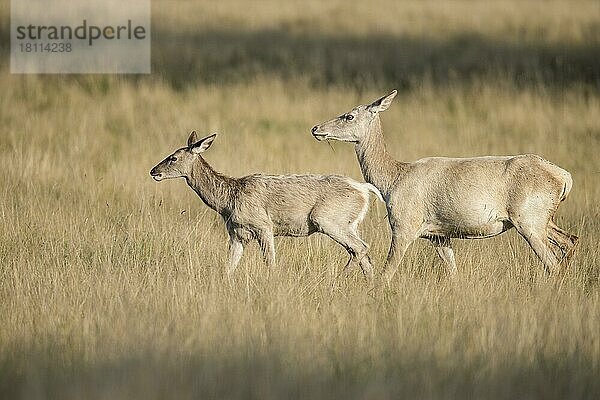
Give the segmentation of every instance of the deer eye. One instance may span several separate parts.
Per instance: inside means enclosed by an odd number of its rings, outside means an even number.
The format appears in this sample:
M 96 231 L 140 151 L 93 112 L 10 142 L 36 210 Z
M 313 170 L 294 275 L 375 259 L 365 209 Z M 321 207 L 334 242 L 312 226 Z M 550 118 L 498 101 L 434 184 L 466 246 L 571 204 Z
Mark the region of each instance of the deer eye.
M 172 156 L 169 158 L 169 162 L 175 162 L 177 161 L 177 157 L 176 156 Z
M 348 121 L 350 121 L 354 119 L 354 116 L 350 114 L 349 114 L 345 116 L 345 119 Z

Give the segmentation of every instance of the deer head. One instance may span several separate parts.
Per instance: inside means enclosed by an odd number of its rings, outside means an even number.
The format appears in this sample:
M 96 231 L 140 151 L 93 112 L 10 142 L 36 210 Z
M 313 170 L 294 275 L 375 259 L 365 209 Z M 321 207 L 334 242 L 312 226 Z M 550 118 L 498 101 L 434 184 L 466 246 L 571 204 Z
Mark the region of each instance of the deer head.
M 187 146 L 179 149 L 174 152 L 158 164 L 150 171 L 150 175 L 157 181 L 181 177 L 186 177 L 190 174 L 194 163 L 202 152 L 206 151 L 211 145 L 217 135 L 218 134 L 214 133 L 199 140 L 198 141 L 196 131 L 192 131 L 188 139 Z
M 371 124 L 377 116 L 379 112 L 385 111 L 391 104 L 398 91 L 394 90 L 391 93 L 376 100 L 368 105 L 358 105 L 351 110 L 337 117 L 312 128 L 311 133 L 318 140 L 334 140 L 357 143 L 365 139 L 369 133 Z

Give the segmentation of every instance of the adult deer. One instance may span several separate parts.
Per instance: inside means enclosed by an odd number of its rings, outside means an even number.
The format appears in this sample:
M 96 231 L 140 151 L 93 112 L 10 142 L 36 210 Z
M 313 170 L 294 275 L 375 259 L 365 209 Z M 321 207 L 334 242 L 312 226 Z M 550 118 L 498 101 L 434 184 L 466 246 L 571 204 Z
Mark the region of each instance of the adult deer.
M 149 174 L 157 181 L 166 179 L 183 177 L 204 203 L 222 216 L 229 235 L 230 257 L 227 270 L 229 274 L 234 272 L 242 255 L 244 247 L 250 240 L 257 240 L 262 250 L 264 259 L 269 267 L 275 264 L 274 236 L 308 236 L 316 232 L 325 234 L 344 247 L 350 255 L 346 271 L 359 264 L 367 278 L 372 276 L 372 266 L 367 254 L 368 246 L 359 236 L 358 227 L 369 209 L 369 192 L 373 193 L 383 201 L 379 191 L 371 184 L 358 182 L 346 177 L 335 175 L 269 175 L 257 174 L 236 178 L 228 177 L 213 170 L 201 155 L 214 141 L 216 133 L 198 140 L 195 130 L 189 137 L 187 145 L 177 150 L 153 168 Z
M 387 109 L 397 94 L 396 90 L 368 105 L 360 105 L 336 118 L 313 127 L 312 134 L 317 140 L 335 140 L 353 143 L 364 179 L 378 188 L 385 199 L 392 236 L 384 273 L 389 283 L 395 273 L 409 245 L 418 238 L 429 239 L 453 276 L 457 271 L 450 238 L 472 239 L 493 237 L 513 227 L 523 236 L 543 263 L 548 274 L 555 272 L 561 263 L 570 258 L 578 238 L 557 227 L 553 219 L 559 205 L 568 195 L 572 186 L 572 178 L 568 172 L 536 155 L 496 156 L 465 158 L 430 157 L 411 162 L 399 162 L 386 151 L 379 113 Z

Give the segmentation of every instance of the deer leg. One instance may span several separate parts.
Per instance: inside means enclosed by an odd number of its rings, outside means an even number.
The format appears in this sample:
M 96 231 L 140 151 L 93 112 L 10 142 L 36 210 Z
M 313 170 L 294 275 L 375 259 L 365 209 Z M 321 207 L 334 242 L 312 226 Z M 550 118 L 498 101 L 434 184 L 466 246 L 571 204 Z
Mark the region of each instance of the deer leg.
M 578 236 L 569 233 L 565 231 L 559 227 L 551 220 L 550 219 L 548 226 L 557 233 L 563 237 L 564 237 L 565 241 L 571 244 L 571 245 L 575 245 L 579 239 Z
M 360 244 L 360 251 L 358 255 L 357 253 L 357 258 L 362 271 L 365 277 L 366 277 L 370 280 L 374 279 L 373 278 L 373 268 L 369 257 L 367 254 L 369 247 L 366 242 L 361 239 L 356 231 L 357 230 L 352 230 L 352 235 L 354 240 Z
M 343 272 L 347 275 L 355 268 L 357 264 L 355 256 L 352 252 L 351 250 L 346 249 L 348 252 L 350 256 L 348 260 L 343 269 Z
M 374 272 L 372 264 L 369 256 L 365 255 L 360 261 L 360 266 L 363 273 L 365 277 L 369 280 L 373 280 L 374 276 Z
M 361 267 L 366 276 L 372 276 L 372 267 L 367 260 L 363 262 L 364 259 L 368 250 L 368 247 L 365 242 L 361 240 L 355 232 L 354 233 L 350 227 L 347 229 L 341 230 L 335 227 L 321 226 L 323 233 L 325 234 L 344 247 L 351 257 L 343 270 L 347 273 L 353 269 L 355 265 L 360 264 Z
M 408 247 L 413 241 L 406 238 L 395 232 L 392 232 L 392 238 L 388 254 L 383 273 L 384 277 L 389 285 L 397 270 L 400 263 L 401 262 Z
M 552 250 L 546 234 L 546 228 L 536 228 L 526 225 L 519 224 L 515 226 L 518 232 L 525 238 L 544 265 L 545 270 L 548 274 L 552 274 L 556 271 L 560 261 Z
M 456 276 L 457 270 L 453 249 L 452 250 L 450 239 L 446 237 L 435 237 L 430 239 L 431 242 L 437 251 L 437 252 L 440 257 L 445 263 L 448 274 L 452 277 Z
M 268 230 L 266 231 L 261 231 L 258 235 L 258 240 L 263 256 L 263 258 L 267 266 L 267 267 L 271 268 L 275 266 L 275 256 L 274 237 L 272 231 Z
M 230 236 L 229 248 L 230 252 L 229 259 L 229 263 L 227 269 L 228 275 L 232 275 L 237 267 L 238 264 L 242 256 L 243 252 L 243 245 L 242 241 L 238 238 L 234 236 Z
M 547 236 L 550 243 L 553 247 L 554 253 L 560 261 L 561 264 L 568 264 L 574 252 L 578 239 L 578 237 L 563 230 L 550 221 L 548 225 L 548 232 Z

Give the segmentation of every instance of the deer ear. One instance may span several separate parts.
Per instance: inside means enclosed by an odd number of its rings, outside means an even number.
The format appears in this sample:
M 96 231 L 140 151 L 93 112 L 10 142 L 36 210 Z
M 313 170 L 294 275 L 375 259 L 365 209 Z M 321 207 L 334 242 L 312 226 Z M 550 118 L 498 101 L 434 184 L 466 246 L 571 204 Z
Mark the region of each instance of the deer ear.
M 368 109 L 373 112 L 378 112 L 385 111 L 391 104 L 393 100 L 397 94 L 397 90 L 393 90 L 393 91 L 389 93 L 389 94 L 378 99 L 368 106 Z
M 197 142 L 189 146 L 192 152 L 197 154 L 206 151 L 212 144 L 218 133 L 214 133 L 210 135 L 201 139 Z
M 188 138 L 187 143 L 188 147 L 190 147 L 198 140 L 197 138 L 197 134 L 195 130 L 193 130 L 190 134 Z

